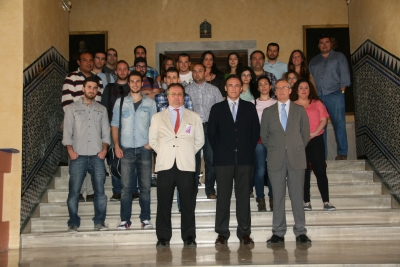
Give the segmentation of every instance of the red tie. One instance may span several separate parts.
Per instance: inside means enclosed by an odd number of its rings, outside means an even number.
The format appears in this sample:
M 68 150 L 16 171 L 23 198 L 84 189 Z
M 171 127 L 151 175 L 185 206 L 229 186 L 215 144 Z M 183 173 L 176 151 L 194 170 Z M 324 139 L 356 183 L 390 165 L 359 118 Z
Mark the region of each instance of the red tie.
M 177 115 L 175 125 L 174 131 L 176 134 L 180 126 L 180 116 L 179 109 L 174 109 L 177 113 Z

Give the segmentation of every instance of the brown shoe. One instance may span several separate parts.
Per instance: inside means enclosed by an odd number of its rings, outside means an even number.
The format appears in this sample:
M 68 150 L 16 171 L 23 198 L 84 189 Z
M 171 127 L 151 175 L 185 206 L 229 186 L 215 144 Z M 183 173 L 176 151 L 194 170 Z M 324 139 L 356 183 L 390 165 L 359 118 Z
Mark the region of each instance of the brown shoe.
M 86 202 L 93 202 L 94 200 L 94 194 L 90 195 L 87 195 L 86 198 Z
M 215 194 L 211 193 L 207 195 L 207 199 L 216 199 L 217 197 Z
M 82 194 L 79 194 L 79 202 L 85 202 L 85 199 Z
M 273 198 L 271 197 L 270 196 L 269 201 L 270 210 L 272 213 L 273 209 Z
M 252 238 L 249 237 L 249 235 L 245 235 L 241 238 L 240 243 L 244 245 L 249 245 L 254 244 L 254 240 L 253 242 Z
M 216 245 L 226 245 L 227 243 L 227 238 L 225 236 L 219 235 L 218 236 L 215 242 Z
M 259 204 L 257 204 L 258 208 L 258 212 L 263 212 L 267 211 L 266 207 L 265 198 L 256 198 L 256 202 Z
M 347 160 L 347 156 L 343 155 L 339 155 L 334 159 L 337 160 Z

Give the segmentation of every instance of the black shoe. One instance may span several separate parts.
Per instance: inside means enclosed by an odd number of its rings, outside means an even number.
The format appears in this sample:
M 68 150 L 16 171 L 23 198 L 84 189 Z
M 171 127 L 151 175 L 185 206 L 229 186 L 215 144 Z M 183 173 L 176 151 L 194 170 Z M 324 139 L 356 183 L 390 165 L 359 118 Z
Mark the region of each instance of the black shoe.
M 271 238 L 267 240 L 267 244 L 271 244 L 284 243 L 284 237 L 280 237 L 276 235 L 272 235 L 272 237 Z
M 304 234 L 301 234 L 303 235 L 298 235 L 300 236 L 296 237 L 296 242 L 304 244 L 311 244 L 311 240 Z
M 121 197 L 121 194 L 115 193 L 113 193 L 112 198 L 111 196 L 110 201 L 120 201 Z
M 159 239 L 156 245 L 156 247 L 169 247 L 170 243 L 170 242 L 164 239 L 160 239 L 160 241 Z
M 185 242 L 184 240 L 184 246 L 187 247 L 197 247 L 197 243 L 196 242 L 193 238 L 192 236 L 189 236 Z
M 138 192 L 134 192 L 132 195 L 132 200 L 138 199 L 140 195 L 140 193 Z
M 79 196 L 79 202 L 85 202 L 85 199 L 81 193 Z
M 94 202 L 94 194 L 90 195 L 87 195 L 86 198 L 86 202 Z
M 226 245 L 227 243 L 227 239 L 226 237 L 222 235 L 218 235 L 218 236 L 215 242 L 215 245 Z

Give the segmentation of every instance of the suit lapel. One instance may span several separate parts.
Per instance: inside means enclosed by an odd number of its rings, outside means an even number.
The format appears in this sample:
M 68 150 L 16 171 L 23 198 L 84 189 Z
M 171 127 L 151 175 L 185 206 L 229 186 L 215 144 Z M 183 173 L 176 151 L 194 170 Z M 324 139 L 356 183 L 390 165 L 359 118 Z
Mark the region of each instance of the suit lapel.
M 187 110 L 185 109 L 184 108 L 183 117 L 181 121 L 180 126 L 177 133 L 179 133 L 184 129 L 186 129 L 186 123 L 187 125 L 189 120 L 188 115 L 189 117 Z
M 290 125 L 292 125 L 292 121 L 294 118 L 295 112 L 296 114 L 295 109 L 296 109 L 295 104 L 291 101 L 290 100 L 289 108 L 288 121 L 287 119 L 286 131 L 290 130 Z
M 168 125 L 167 126 L 170 130 L 171 131 L 174 133 L 174 128 L 173 130 L 170 120 L 168 107 L 167 109 L 162 112 L 164 112 L 163 117 L 164 122 Z
M 276 107 L 277 108 L 273 109 L 276 114 L 274 114 L 274 116 L 277 120 L 278 124 L 279 122 L 280 128 L 283 131 L 281 132 L 285 132 L 285 130 L 284 130 L 282 125 L 281 122 L 279 115 L 280 109 L 279 111 L 280 107 L 279 102 L 276 102 Z M 287 130 L 287 127 L 286 128 Z

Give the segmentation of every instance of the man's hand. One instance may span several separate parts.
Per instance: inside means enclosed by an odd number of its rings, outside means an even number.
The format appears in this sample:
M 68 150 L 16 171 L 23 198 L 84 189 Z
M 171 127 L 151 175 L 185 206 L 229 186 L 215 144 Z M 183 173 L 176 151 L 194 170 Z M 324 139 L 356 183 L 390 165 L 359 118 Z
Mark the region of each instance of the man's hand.
M 145 145 L 144 144 L 144 148 L 149 149 L 147 150 L 152 150 L 152 149 L 148 143 Z
M 70 159 L 70 160 L 74 160 L 78 158 L 79 155 L 72 149 L 69 149 L 68 152 Z
M 100 151 L 97 155 L 100 159 L 104 160 L 107 153 L 107 150 L 104 150 L 104 149 Z
M 115 153 L 118 158 L 123 158 L 123 152 L 121 148 L 119 147 L 115 147 L 114 150 L 115 148 Z

